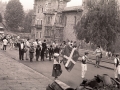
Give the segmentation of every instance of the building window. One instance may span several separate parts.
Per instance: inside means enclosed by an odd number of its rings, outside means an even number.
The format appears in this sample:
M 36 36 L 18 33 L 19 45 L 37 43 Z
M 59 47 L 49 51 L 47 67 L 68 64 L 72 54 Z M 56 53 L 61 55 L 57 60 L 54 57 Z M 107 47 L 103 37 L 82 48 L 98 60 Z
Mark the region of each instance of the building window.
M 48 18 L 48 24 L 50 24 L 50 15 Z
M 38 39 L 38 32 L 36 32 L 36 36 Z
M 65 15 L 65 27 L 67 24 L 67 17 Z
M 59 23 L 62 24 L 62 15 L 60 15 L 59 18 Z
M 41 21 L 41 26 L 42 24 L 42 19 Z
M 37 4 L 34 4 L 34 12 L 36 12 L 36 8 Z
M 43 6 L 42 8 L 42 13 L 43 11 Z
M 76 26 L 76 16 L 74 16 L 74 23 Z
M 39 5 L 38 8 L 38 12 L 39 14 L 40 7 Z
M 40 33 L 40 39 L 41 37 L 41 31 Z
M 49 24 L 50 24 L 51 20 L 51 16 L 46 16 L 46 23 Z
M 39 19 L 37 19 L 37 25 L 39 25 Z

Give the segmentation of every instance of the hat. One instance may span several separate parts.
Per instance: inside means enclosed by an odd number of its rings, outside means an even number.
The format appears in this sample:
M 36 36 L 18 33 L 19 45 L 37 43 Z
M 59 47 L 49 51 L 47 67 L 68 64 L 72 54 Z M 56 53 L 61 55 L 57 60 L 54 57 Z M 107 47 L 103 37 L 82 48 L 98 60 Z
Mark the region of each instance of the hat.
M 85 55 L 90 54 L 87 52 L 85 52 Z

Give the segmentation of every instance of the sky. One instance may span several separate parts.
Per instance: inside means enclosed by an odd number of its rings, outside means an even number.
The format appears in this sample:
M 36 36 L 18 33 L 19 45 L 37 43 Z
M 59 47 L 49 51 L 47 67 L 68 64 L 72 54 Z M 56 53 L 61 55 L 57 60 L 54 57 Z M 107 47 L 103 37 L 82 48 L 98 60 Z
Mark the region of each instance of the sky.
M 34 0 L 20 0 L 20 1 L 23 6 L 24 10 L 34 9 L 33 8 Z M 67 7 L 76 6 L 81 5 L 82 4 L 82 0 L 71 0 L 71 1 L 67 3 Z M 0 0 L 0 1 L 7 2 L 10 0 Z

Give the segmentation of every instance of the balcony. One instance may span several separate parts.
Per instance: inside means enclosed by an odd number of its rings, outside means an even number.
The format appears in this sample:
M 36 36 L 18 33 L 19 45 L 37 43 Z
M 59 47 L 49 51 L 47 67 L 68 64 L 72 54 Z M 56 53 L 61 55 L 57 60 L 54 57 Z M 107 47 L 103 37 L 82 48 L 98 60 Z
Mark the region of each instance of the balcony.
M 52 37 L 48 35 L 44 35 L 45 38 L 50 38 Z
M 42 29 L 42 25 L 35 25 L 36 29 Z

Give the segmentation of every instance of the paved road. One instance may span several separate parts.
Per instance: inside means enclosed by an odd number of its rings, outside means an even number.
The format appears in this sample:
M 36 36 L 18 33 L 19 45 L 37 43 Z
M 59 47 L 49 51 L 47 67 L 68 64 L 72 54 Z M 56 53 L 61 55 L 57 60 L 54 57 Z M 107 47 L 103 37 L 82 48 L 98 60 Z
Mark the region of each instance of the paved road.
M 53 80 L 53 77 L 51 75 L 52 71 L 53 61 L 44 60 L 46 61 L 42 62 L 43 61 L 36 62 L 34 59 L 34 62 L 30 63 L 32 62 L 26 61 L 19 61 L 18 58 L 18 51 L 16 50 L 8 50 L 5 52 L 1 51 L 7 55 L 11 56 L 12 58 L 30 67 L 40 73 L 46 76 L 52 80 Z M 61 76 L 59 77 L 59 81 L 60 80 L 74 88 L 78 86 L 82 81 L 81 76 L 81 64 L 79 61 L 75 66 L 71 72 L 66 71 L 62 63 L 62 68 L 63 72 Z M 112 77 L 114 77 L 114 75 L 113 70 L 108 69 L 104 68 L 100 67 L 102 68 L 95 68 L 94 65 L 90 64 L 88 64 L 88 70 L 86 76 L 87 79 L 90 79 L 94 77 L 94 75 L 100 74 L 98 75 L 107 74 L 108 74 Z M 105 66 L 113 67 L 113 64 L 111 64 L 107 63 L 107 64 L 104 62 L 100 63 Z
M 7 55 L 5 54 L 7 53 L 2 53 L 2 51 L 0 51 L 0 90 L 46 90 L 46 87 L 48 84 L 53 82 L 52 80 L 37 72 L 23 64 L 11 58 Z

